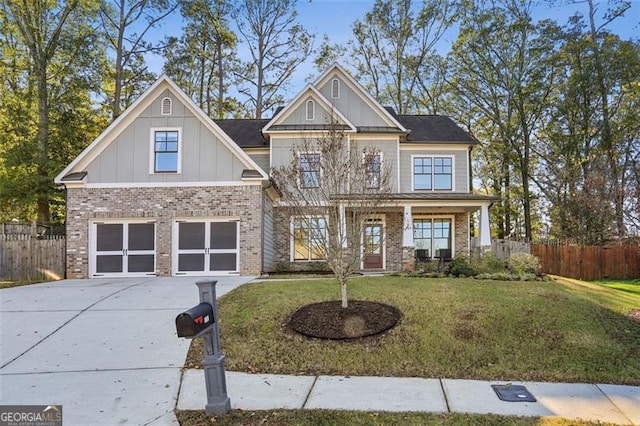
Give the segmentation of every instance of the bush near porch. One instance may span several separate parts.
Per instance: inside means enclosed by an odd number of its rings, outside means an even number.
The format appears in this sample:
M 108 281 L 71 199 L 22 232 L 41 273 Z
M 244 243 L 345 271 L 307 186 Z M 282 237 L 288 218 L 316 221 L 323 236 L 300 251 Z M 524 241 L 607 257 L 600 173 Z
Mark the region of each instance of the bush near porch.
M 640 385 L 640 323 L 625 314 L 640 305 L 640 296 L 634 295 L 622 303 L 615 296 L 615 290 L 598 289 L 598 304 L 590 300 L 591 288 L 569 288 L 553 282 L 506 282 L 455 278 L 364 277 L 350 280 L 349 299 L 379 301 L 396 306 L 404 313 L 400 324 L 385 335 L 360 342 L 309 340 L 286 329 L 287 316 L 304 304 L 339 299 L 339 286 L 333 279 L 320 280 L 252 283 L 228 294 L 220 300 L 220 329 L 227 370 L 257 373 L 404 376 L 478 379 L 613 383 Z M 200 343 L 196 339 L 188 356 L 187 367 L 196 367 L 202 358 Z

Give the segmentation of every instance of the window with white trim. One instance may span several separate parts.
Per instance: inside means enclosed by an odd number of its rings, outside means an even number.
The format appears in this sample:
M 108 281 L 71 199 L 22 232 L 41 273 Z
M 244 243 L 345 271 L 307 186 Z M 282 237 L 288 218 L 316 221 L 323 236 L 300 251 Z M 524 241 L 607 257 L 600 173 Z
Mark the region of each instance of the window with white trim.
M 315 118 L 315 102 L 312 100 L 307 100 L 306 103 L 306 120 L 314 120 Z
M 326 258 L 324 249 L 324 245 L 326 237 L 327 228 L 326 219 L 323 217 L 294 217 L 292 220 L 292 242 L 293 251 L 292 256 L 294 261 L 308 261 L 323 260 Z
M 172 113 L 172 102 L 171 98 L 166 97 L 162 99 L 161 110 L 161 115 L 171 115 Z
M 381 154 L 376 154 L 369 153 L 365 154 L 365 158 L 366 188 L 369 189 L 380 189 L 381 171 Z
M 333 79 L 331 82 L 331 98 L 334 99 L 339 99 L 340 97 L 340 81 L 337 79 Z
M 301 188 L 318 188 L 320 185 L 320 153 L 301 153 L 299 156 L 299 168 L 300 172 L 299 183 Z
M 453 176 L 453 159 L 450 157 L 438 157 L 416 156 L 413 159 L 413 190 L 452 190 Z
M 179 169 L 179 134 L 181 133 L 177 130 L 153 130 L 153 173 L 178 173 Z
M 443 257 L 447 258 L 451 257 L 452 239 L 452 220 L 448 218 L 413 218 L 413 224 L 414 244 L 416 249 L 421 250 L 427 250 L 427 257 Z

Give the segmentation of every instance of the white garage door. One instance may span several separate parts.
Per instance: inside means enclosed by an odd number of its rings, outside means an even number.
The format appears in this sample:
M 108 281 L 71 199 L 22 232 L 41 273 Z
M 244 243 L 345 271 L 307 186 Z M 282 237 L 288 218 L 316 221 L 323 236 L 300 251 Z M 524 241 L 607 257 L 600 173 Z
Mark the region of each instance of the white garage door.
M 239 273 L 239 243 L 238 220 L 199 219 L 197 220 L 179 220 L 174 223 L 173 242 L 174 251 L 173 258 L 173 270 L 175 275 L 213 275 Z
M 93 222 L 90 226 L 90 240 L 91 248 L 89 270 L 91 277 L 115 276 L 142 276 L 155 275 L 156 262 L 155 237 L 155 222 L 128 222 Z

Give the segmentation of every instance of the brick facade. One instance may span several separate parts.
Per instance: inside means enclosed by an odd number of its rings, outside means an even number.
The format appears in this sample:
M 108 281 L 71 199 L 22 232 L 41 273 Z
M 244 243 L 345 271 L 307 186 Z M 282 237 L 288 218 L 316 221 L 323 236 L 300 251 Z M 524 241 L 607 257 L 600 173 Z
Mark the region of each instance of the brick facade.
M 89 273 L 89 224 L 92 220 L 107 219 L 120 219 L 125 220 L 146 219 L 153 220 L 156 224 L 156 273 L 160 276 L 170 276 L 172 269 L 172 224 L 176 218 L 217 218 L 232 217 L 239 218 L 240 275 L 259 275 L 262 271 L 262 202 L 263 192 L 260 185 L 239 185 L 238 186 L 194 187 L 105 188 L 68 188 L 67 193 L 67 278 L 87 278 Z
M 403 211 L 395 210 L 381 211 L 380 215 L 384 215 L 386 243 L 385 250 L 386 271 L 413 270 L 415 261 L 414 247 L 402 247 L 403 235 Z M 290 253 L 291 236 L 289 229 L 290 219 L 286 213 L 276 208 L 274 216 L 275 238 L 274 246 L 275 250 L 275 263 L 286 264 L 288 269 L 295 270 L 307 270 L 317 268 L 311 264 L 316 262 L 291 262 Z M 468 215 L 464 213 L 457 213 L 454 220 L 454 241 L 456 254 L 469 254 L 469 236 Z

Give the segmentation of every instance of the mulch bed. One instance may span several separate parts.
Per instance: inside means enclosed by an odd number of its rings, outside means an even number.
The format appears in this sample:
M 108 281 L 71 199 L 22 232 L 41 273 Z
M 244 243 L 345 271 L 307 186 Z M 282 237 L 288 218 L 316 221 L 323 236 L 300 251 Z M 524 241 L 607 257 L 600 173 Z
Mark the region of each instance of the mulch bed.
M 628 313 L 628 316 L 636 320 L 640 321 L 640 310 L 633 310 Z
M 294 312 L 290 317 L 287 324 L 290 329 L 308 337 L 336 340 L 352 339 L 377 335 L 382 333 L 394 327 L 402 316 L 401 311 L 395 307 L 382 303 L 367 301 L 348 301 L 348 308 L 342 308 L 341 301 L 331 301 L 306 305 Z

